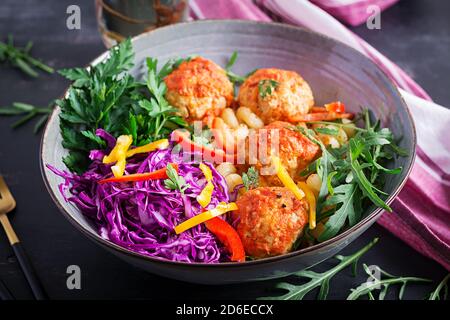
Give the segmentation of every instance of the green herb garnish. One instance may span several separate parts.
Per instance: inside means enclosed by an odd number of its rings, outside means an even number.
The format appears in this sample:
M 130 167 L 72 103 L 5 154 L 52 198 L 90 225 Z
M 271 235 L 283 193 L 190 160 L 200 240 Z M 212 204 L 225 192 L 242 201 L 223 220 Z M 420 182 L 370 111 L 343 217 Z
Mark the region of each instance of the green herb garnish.
M 0 107 L 0 115 L 9 116 L 22 116 L 19 120 L 12 124 L 13 129 L 23 125 L 36 117 L 40 117 L 35 124 L 34 129 L 35 134 L 39 132 L 46 122 L 49 116 L 53 109 L 51 105 L 44 107 L 38 107 L 25 103 L 18 102 L 14 102 L 11 106 L 7 107 Z
M 73 82 L 66 98 L 56 101 L 61 108 L 60 119 L 60 128 L 63 139 L 63 146 L 69 150 L 69 155 L 62 160 L 70 170 L 79 173 L 84 171 L 90 163 L 88 156 L 90 150 L 102 148 L 101 140 L 95 138 L 95 129 L 102 128 L 116 137 L 126 133 L 133 136 L 133 145 L 138 146 L 160 139 L 165 138 L 176 128 L 186 126 L 185 120 L 176 114 L 177 110 L 170 106 L 165 97 L 166 87 L 162 78 L 164 74 L 157 72 L 157 59 L 147 59 L 148 75 L 145 83 L 136 80 L 128 72 L 133 66 L 134 54 L 129 38 L 110 50 L 110 57 L 106 60 L 87 69 L 77 68 L 60 70 L 61 74 Z M 163 67 L 162 72 L 166 72 L 170 67 Z
M 175 170 L 171 164 L 168 164 L 166 168 L 168 179 L 164 180 L 164 184 L 167 189 L 174 190 L 179 190 L 183 194 L 185 190 L 191 186 L 185 181 L 184 177 L 178 175 L 177 171 Z
M 279 296 L 263 297 L 262 300 L 266 299 L 277 300 L 302 300 L 305 296 L 307 294 L 317 288 L 321 288 L 317 298 L 320 300 L 325 300 L 329 291 L 330 280 L 338 273 L 347 267 L 352 265 L 353 274 L 356 274 L 357 263 L 360 257 L 370 249 L 378 242 L 378 238 L 376 238 L 367 245 L 352 255 L 346 256 L 338 255 L 334 258 L 339 259 L 339 263 L 334 267 L 325 272 L 319 273 L 309 270 L 309 269 L 298 272 L 294 274 L 295 278 L 306 278 L 310 279 L 307 283 L 301 284 L 295 284 L 287 282 L 281 282 L 276 285 L 274 289 L 281 289 L 287 292 Z
M 259 184 L 259 175 L 257 170 L 256 170 L 253 166 L 248 169 L 247 173 L 243 173 L 242 178 L 244 186 L 248 192 L 250 189 L 257 188 Z
M 450 272 L 438 285 L 434 291 L 430 294 L 428 300 L 447 300 L 448 298 L 448 290 L 449 292 L 448 286 L 448 282 L 450 279 Z M 442 293 L 441 291 L 444 291 L 443 294 Z M 442 297 L 441 298 L 441 293 L 442 295 Z
M 230 81 L 234 84 L 239 84 L 243 83 L 246 79 L 246 77 L 240 76 L 235 73 L 231 71 L 231 69 L 235 63 L 238 57 L 238 55 L 237 51 L 234 51 L 231 56 L 225 68 L 226 73 Z
M 384 186 L 381 174 L 399 174 L 403 168 L 387 169 L 383 164 L 395 156 L 405 155 L 405 151 L 396 146 L 392 132 L 387 128 L 381 128 L 379 122 L 371 123 L 368 110 L 364 110 L 361 117 L 365 122 L 365 128 L 358 128 L 355 136 L 349 139 L 348 143 L 337 149 L 327 148 L 315 135 L 314 131 L 301 127 L 293 128 L 304 134 L 312 141 L 320 146 L 323 155 L 315 163 L 315 170 L 323 182 L 319 193 L 317 206 L 318 220 L 329 218 L 325 225 L 324 231 L 317 240 L 321 242 L 330 239 L 340 232 L 346 226 L 352 226 L 361 221 L 364 203 L 372 203 L 388 211 L 393 211 L 383 199 L 387 195 L 380 189 Z M 335 213 L 323 215 L 324 208 L 329 208 L 331 205 Z M 320 122 L 323 124 L 341 126 L 339 122 Z M 314 168 L 310 166 L 303 174 L 314 172 Z
M 347 300 L 356 300 L 361 297 L 367 295 L 370 300 L 375 300 L 374 291 L 380 290 L 378 297 L 378 300 L 384 300 L 389 289 L 392 285 L 401 284 L 399 295 L 399 299 L 402 299 L 405 291 L 406 285 L 413 282 L 417 283 L 420 282 L 430 282 L 430 280 L 422 278 L 414 277 L 398 277 L 388 273 L 377 266 L 376 265 L 377 274 L 382 275 L 385 279 L 379 279 L 374 276 L 372 272 L 366 264 L 363 264 L 363 268 L 369 277 L 370 281 L 365 282 L 356 288 L 351 290 L 350 294 L 347 298 Z
M 338 135 L 339 131 L 338 129 L 325 127 L 321 127 L 314 129 L 317 133 L 328 135 L 332 135 L 334 136 Z
M 270 79 L 262 79 L 264 80 L 260 80 L 258 84 L 259 96 L 264 99 L 267 96 L 272 94 L 274 90 L 278 87 L 279 83 L 277 81 Z
M 54 69 L 49 66 L 45 64 L 41 61 L 31 56 L 30 52 L 32 48 L 33 44 L 30 40 L 24 48 L 15 47 L 12 35 L 9 35 L 7 43 L 0 41 L 0 62 L 8 62 L 15 67 L 19 68 L 23 72 L 27 75 L 31 77 L 38 77 L 38 73 L 35 68 L 39 69 L 48 73 L 53 73 Z

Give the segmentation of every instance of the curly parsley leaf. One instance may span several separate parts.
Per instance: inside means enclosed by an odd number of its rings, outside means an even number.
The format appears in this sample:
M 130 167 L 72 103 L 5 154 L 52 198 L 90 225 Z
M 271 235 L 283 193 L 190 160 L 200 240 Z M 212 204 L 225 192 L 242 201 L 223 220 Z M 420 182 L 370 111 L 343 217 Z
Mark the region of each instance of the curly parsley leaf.
M 253 166 L 248 169 L 247 173 L 243 173 L 242 178 L 244 186 L 248 192 L 251 189 L 257 188 L 259 185 L 259 175 L 257 170 L 256 170 Z
M 147 59 L 148 75 L 145 83 L 134 79 L 128 72 L 133 65 L 134 55 L 131 41 L 128 39 L 110 50 L 109 58 L 102 62 L 87 69 L 76 68 L 60 70 L 61 74 L 73 82 L 66 98 L 56 101 L 60 108 L 61 133 L 63 137 L 63 146 L 70 151 L 65 163 L 71 171 L 80 172 L 86 169 L 89 162 L 88 155 L 90 150 L 104 148 L 104 143 L 95 134 L 96 129 L 101 128 L 116 137 L 126 133 L 133 136 L 133 145 L 139 146 L 159 139 L 166 138 L 175 128 L 186 125 L 184 119 L 176 114 L 177 110 L 170 106 L 165 97 L 166 88 L 162 72 L 168 72 L 169 66 L 157 73 L 157 60 L 152 58 Z
M 279 84 L 276 80 L 270 79 L 262 79 L 264 80 L 260 80 L 258 84 L 259 96 L 264 99 L 265 98 L 273 93 L 276 88 L 277 88 Z
M 179 190 L 183 194 L 185 190 L 191 186 L 185 181 L 184 177 L 180 176 L 170 163 L 168 164 L 166 168 L 168 179 L 164 180 L 164 184 L 167 189 L 174 190 Z

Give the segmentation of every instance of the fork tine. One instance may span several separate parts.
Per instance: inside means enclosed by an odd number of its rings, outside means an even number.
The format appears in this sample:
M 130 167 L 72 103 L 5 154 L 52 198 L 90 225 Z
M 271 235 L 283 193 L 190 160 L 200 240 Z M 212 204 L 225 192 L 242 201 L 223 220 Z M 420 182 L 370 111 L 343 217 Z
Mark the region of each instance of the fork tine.
M 10 191 L 3 177 L 1 175 L 0 177 L 0 205 L 3 201 L 8 202 L 9 202 L 13 204 L 13 207 L 15 207 L 15 200 Z

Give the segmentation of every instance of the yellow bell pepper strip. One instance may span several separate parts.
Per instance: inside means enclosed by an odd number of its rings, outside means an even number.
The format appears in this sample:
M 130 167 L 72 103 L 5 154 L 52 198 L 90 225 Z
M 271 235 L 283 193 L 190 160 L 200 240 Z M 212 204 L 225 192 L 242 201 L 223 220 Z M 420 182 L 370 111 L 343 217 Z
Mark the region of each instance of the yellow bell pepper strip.
M 306 199 L 309 205 L 309 227 L 311 230 L 316 228 L 316 199 L 314 193 L 303 180 L 297 184 L 302 190 L 305 193 Z
M 201 162 L 199 166 L 205 177 L 207 182 L 206 186 L 205 186 L 198 197 L 196 198 L 199 204 L 204 208 L 208 206 L 211 201 L 212 194 L 214 189 L 214 186 L 212 182 L 212 174 L 211 170 L 208 166 Z
M 305 197 L 305 193 L 298 187 L 290 176 L 289 174 L 282 164 L 280 159 L 276 156 L 272 156 L 272 163 L 275 167 L 276 173 L 278 177 L 286 188 L 293 192 L 296 197 L 300 200 L 304 198 Z
M 237 210 L 238 208 L 235 202 L 230 203 L 220 202 L 215 208 L 201 213 L 181 223 L 174 228 L 175 234 L 179 234 L 187 230 L 207 221 L 213 218 L 223 214 L 227 212 Z
M 168 139 L 162 139 L 147 144 L 142 146 L 131 149 L 127 151 L 126 156 L 128 158 L 134 156 L 135 154 L 142 153 L 148 153 L 157 150 L 165 149 L 169 146 L 169 142 Z
M 116 143 L 116 144 L 109 154 L 103 158 L 103 162 L 104 164 L 108 164 L 116 162 L 121 158 L 125 156 L 132 142 L 132 136 L 130 135 L 122 135 L 117 138 Z
M 126 162 L 126 154 L 132 142 L 132 135 L 122 135 L 117 138 L 116 144 L 112 151 L 108 155 L 103 158 L 103 163 L 107 164 L 117 162 L 111 169 L 115 177 L 119 177 L 123 176 L 125 170 Z

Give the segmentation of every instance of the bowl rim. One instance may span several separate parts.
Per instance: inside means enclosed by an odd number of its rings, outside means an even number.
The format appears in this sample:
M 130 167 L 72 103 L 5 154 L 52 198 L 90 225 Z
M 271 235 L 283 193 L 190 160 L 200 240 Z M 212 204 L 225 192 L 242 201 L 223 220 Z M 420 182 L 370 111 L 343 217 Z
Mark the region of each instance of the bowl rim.
M 61 212 L 72 225 L 92 240 L 100 245 L 106 246 L 132 257 L 166 265 L 170 265 L 197 268 L 217 268 L 221 267 L 236 268 L 276 262 L 292 258 L 331 246 L 343 240 L 380 216 L 384 210 L 377 207 L 371 210 L 366 217 L 353 226 L 336 235 L 332 238 L 320 243 L 284 254 L 260 259 L 241 262 L 218 262 L 220 263 L 183 262 L 173 261 L 162 258 L 149 256 L 127 249 L 101 237 L 98 233 L 93 232 L 78 223 L 76 219 L 69 213 L 59 201 L 46 176 L 46 166 L 43 161 L 43 155 L 44 143 L 48 134 L 48 126 L 59 113 L 59 107 L 53 108 L 53 110 L 45 126 L 44 131 L 40 143 L 39 158 L 41 174 L 45 185 L 53 201 Z M 396 85 L 392 81 L 381 68 L 377 66 L 374 62 L 357 50 L 344 43 L 325 35 L 302 27 L 281 23 L 234 19 L 204 19 L 206 20 L 189 21 L 166 26 L 137 35 L 130 40 L 134 43 L 141 38 L 153 33 L 165 32 L 166 30 L 187 27 L 194 24 L 235 24 L 266 25 L 293 31 L 299 31 L 308 33 L 335 43 L 335 44 L 346 47 L 361 57 L 380 71 L 385 79 L 383 79 L 394 93 L 398 95 L 401 104 L 405 110 L 412 128 L 412 147 L 410 160 L 403 169 L 406 173 L 403 179 L 385 201 L 388 205 L 391 204 L 403 188 L 411 173 L 416 156 L 417 138 L 415 124 L 408 106 Z M 97 64 L 108 56 L 108 49 L 91 61 L 86 67 Z M 70 87 L 69 86 L 60 97 L 65 97 Z

